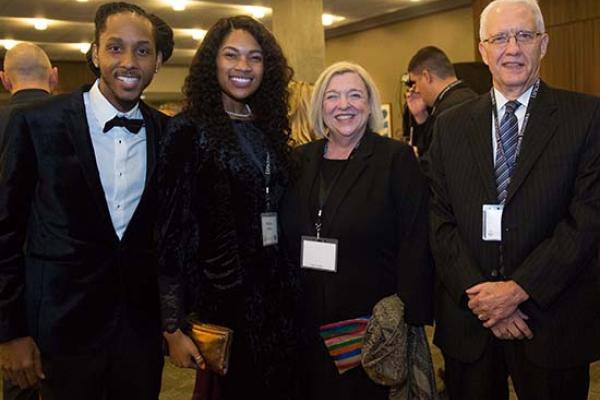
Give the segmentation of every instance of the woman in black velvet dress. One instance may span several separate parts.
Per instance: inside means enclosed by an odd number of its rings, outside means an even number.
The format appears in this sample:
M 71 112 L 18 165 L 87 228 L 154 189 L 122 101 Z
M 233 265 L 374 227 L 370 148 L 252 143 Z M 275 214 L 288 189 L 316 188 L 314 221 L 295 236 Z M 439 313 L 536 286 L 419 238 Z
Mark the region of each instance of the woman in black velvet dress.
M 239 16 L 219 20 L 207 34 L 193 60 L 184 88 L 187 103 L 183 113 L 173 119 L 162 142 L 158 176 L 162 199 L 159 216 L 160 279 L 164 335 L 167 340 L 171 361 L 178 367 L 199 367 L 194 398 L 216 398 L 215 385 L 221 399 L 257 398 L 266 399 L 292 399 L 295 385 L 293 375 L 296 329 L 292 318 L 297 282 L 272 237 L 264 239 L 261 224 L 261 213 L 277 211 L 278 203 L 289 178 L 291 152 L 288 147 L 287 88 L 292 72 L 272 34 L 260 23 L 249 17 Z M 229 370 L 225 377 L 216 377 L 204 369 L 201 354 L 184 331 L 186 317 L 191 312 L 196 313 L 200 320 L 225 326 L 235 330 Z

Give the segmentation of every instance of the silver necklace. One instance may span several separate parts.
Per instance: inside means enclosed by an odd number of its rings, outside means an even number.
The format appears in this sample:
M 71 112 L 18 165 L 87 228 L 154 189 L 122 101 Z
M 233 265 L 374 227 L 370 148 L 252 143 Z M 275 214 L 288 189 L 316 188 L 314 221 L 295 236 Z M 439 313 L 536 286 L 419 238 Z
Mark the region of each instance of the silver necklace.
M 231 118 L 238 119 L 247 119 L 252 117 L 252 112 L 248 104 L 245 105 L 246 113 L 238 113 L 231 111 L 225 110 L 225 111 Z

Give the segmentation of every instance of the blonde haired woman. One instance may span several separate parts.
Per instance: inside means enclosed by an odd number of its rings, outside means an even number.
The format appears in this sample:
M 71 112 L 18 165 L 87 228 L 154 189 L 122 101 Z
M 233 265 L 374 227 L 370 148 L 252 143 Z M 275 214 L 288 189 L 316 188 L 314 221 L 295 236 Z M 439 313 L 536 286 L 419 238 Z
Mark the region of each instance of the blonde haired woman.
M 311 118 L 314 131 L 323 138 L 298 148 L 300 176 L 285 196 L 281 212 L 283 231 L 291 258 L 301 269 L 303 291 L 302 296 L 302 317 L 307 331 L 307 344 L 301 353 L 304 358 L 301 370 L 305 372 L 302 383 L 303 397 L 311 400 L 330 399 L 387 399 L 388 389 L 371 382 L 359 365 L 340 374 L 319 335 L 321 325 L 367 316 L 379 300 L 394 293 L 399 294 L 405 305 L 405 321 L 413 326 L 432 323 L 432 268 L 428 251 L 427 230 L 428 193 L 426 183 L 411 148 L 405 144 L 376 134 L 382 123 L 379 95 L 371 77 L 360 65 L 344 62 L 332 65 L 321 74 L 315 86 L 312 99 Z M 332 257 L 319 257 L 310 250 L 320 246 Z

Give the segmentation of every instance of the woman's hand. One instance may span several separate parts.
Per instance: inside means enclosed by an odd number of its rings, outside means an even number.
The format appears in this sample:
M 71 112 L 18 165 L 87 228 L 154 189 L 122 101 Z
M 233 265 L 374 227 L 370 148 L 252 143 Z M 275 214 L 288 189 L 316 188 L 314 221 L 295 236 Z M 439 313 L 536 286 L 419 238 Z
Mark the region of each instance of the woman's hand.
M 206 364 L 197 347 L 192 340 L 179 329 L 173 333 L 164 332 L 163 335 L 167 341 L 169 353 L 169 358 L 172 364 L 180 368 L 196 368 L 205 369 Z

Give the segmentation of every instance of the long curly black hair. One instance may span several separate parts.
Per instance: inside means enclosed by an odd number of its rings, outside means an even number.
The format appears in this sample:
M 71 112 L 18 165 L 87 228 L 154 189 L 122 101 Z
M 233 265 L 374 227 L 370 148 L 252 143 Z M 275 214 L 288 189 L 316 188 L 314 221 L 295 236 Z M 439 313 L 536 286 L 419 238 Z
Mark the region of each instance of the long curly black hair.
M 279 159 L 284 176 L 291 176 L 291 151 L 288 143 L 291 132 L 288 117 L 288 85 L 293 75 L 293 71 L 289 66 L 281 48 L 272 34 L 263 24 L 248 16 L 234 16 L 218 20 L 207 33 L 194 57 L 182 91 L 187 99 L 183 112 L 193 121 L 206 127 L 207 138 L 215 148 L 221 148 L 224 157 L 237 157 L 239 152 L 231 121 L 224 109 L 222 98 L 222 91 L 217 79 L 217 54 L 225 39 L 232 31 L 240 29 L 250 33 L 262 48 L 264 69 L 262 81 L 257 90 L 245 101 L 251 108 L 256 126 L 264 132 Z

